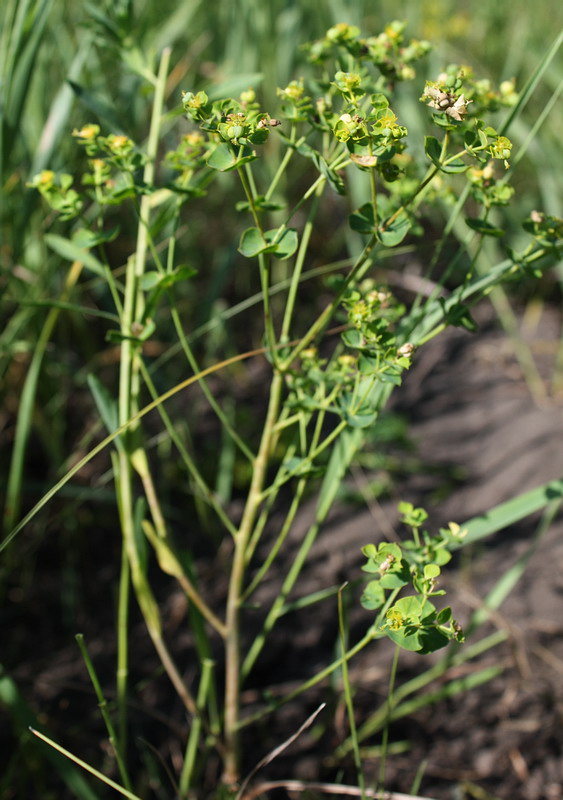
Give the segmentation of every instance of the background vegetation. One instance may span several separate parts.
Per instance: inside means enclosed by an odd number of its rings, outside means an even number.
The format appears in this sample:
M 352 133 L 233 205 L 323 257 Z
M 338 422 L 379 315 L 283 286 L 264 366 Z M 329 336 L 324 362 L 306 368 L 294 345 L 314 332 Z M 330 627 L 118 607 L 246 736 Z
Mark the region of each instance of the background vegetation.
M 148 136 L 150 97 L 144 72 L 155 69 L 163 47 L 172 46 L 171 69 L 164 95 L 171 125 L 180 106 L 181 90 L 221 89 L 235 95 L 251 85 L 264 87 L 263 104 L 274 116 L 277 102 L 273 89 L 303 73 L 298 44 L 319 38 L 333 23 L 346 21 L 374 34 L 392 19 L 409 19 L 408 34 L 433 41 L 426 75 L 434 75 L 447 63 L 471 64 L 478 75 L 497 83 L 514 78 L 518 88 L 529 78 L 563 26 L 560 2 L 415 2 L 342 2 L 327 0 L 288 2 L 119 1 L 94 4 L 56 0 L 6 0 L 0 18 L 0 274 L 2 329 L 0 336 L 0 448 L 3 454 L 0 478 L 4 504 L 4 535 L 62 474 L 99 440 L 104 429 L 86 380 L 90 372 L 111 386 L 120 354 L 115 344 L 105 339 L 112 309 L 105 284 L 90 273 L 68 273 L 68 263 L 48 245 L 43 234 L 65 230 L 26 183 L 45 167 L 72 173 L 78 170 L 79 151 L 69 132 L 94 119 L 108 132 L 125 133 L 141 143 Z M 11 796 L 95 796 L 58 761 L 58 779 L 48 778 L 48 756 L 31 743 L 25 727 L 32 719 L 33 700 L 8 677 L 38 646 L 49 659 L 49 640 L 73 639 L 79 621 L 93 637 L 113 616 L 115 575 L 104 566 L 120 558 L 110 458 L 104 455 L 79 474 L 2 554 L 0 593 L 6 606 L 0 677 L 3 703 L 10 708 L 14 734 L 1 787 Z M 230 310 L 260 290 L 259 283 L 241 264 L 236 248 L 240 223 L 232 207 L 214 194 L 199 205 L 178 236 L 177 261 L 198 267 L 198 278 L 177 300 L 183 318 L 193 320 L 192 329 L 208 333 L 197 356 L 204 367 L 239 350 L 260 346 L 260 327 L 249 312 L 230 318 Z M 515 200 L 502 221 L 516 245 L 525 239 L 519 223 L 535 208 L 561 216 L 560 150 L 562 69 L 560 60 L 552 63 L 510 134 L 516 150 L 532 139 L 514 176 Z M 203 402 L 191 394 L 180 430 L 186 442 L 197 448 L 207 478 L 225 504 L 237 504 L 250 477 L 244 463 L 236 464 L 233 448 L 212 423 Z M 150 444 L 159 461 L 158 488 L 169 519 L 181 524 L 188 507 L 212 542 L 218 533 L 157 423 Z M 360 243 L 344 223 L 349 210 L 335 203 L 313 245 L 314 267 L 358 254 Z M 227 410 L 236 429 L 251 437 L 263 406 L 259 372 L 250 375 L 234 372 L 236 402 Z M 185 377 L 175 356 L 173 327 L 162 323 L 151 353 L 156 390 L 163 391 Z M 560 302 L 563 273 L 558 265 L 532 288 L 524 282 L 511 299 L 519 307 Z M 515 344 L 532 392 L 540 399 L 544 391 L 530 356 L 519 342 L 513 314 L 504 294 L 492 300 Z M 411 132 L 424 127 L 419 84 L 399 94 L 400 116 Z M 116 215 L 123 232 L 108 251 L 115 267 L 132 251 L 135 231 Z M 52 588 L 52 605 L 44 613 L 27 602 L 43 580 Z M 300 174 L 289 172 L 284 192 L 300 196 Z M 308 303 L 319 303 L 323 284 L 315 283 L 303 290 Z M 105 574 L 108 578 L 107 595 L 99 596 Z M 554 372 L 553 387 L 561 386 L 560 372 Z M 156 769 L 147 754 L 145 770 Z M 97 604 L 108 607 L 92 617 Z M 233 192 L 227 178 L 224 192 Z

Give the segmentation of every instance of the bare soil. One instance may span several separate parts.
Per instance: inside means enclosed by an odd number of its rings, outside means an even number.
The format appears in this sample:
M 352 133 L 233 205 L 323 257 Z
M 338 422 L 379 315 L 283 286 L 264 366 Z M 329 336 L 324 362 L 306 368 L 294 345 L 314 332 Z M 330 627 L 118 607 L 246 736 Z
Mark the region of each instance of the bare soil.
M 417 772 L 422 775 L 418 795 L 440 799 L 558 800 L 563 797 L 563 520 L 559 512 L 543 535 L 538 536 L 538 517 L 529 518 L 462 552 L 444 577 L 449 603 L 464 624 L 505 572 L 523 558 L 528 564 L 513 592 L 467 644 L 499 630 L 505 632 L 505 642 L 451 671 L 422 691 L 436 691 L 455 678 L 469 679 L 488 667 L 503 668 L 493 680 L 421 708 L 391 724 L 385 789 L 409 793 Z M 361 577 L 361 547 L 396 529 L 396 506 L 399 498 L 427 507 L 433 529 L 454 520 L 460 523 L 563 473 L 562 396 L 533 398 L 509 342 L 484 306 L 479 312 L 480 330 L 475 336 L 458 329 L 447 332 L 416 356 L 414 366 L 393 402 L 393 411 L 409 419 L 414 450 L 407 456 L 412 468 L 401 470 L 391 497 L 361 509 L 349 503 L 339 503 L 316 543 L 296 594 L 300 596 Z M 53 534 L 37 549 L 30 541 L 26 564 L 10 587 L 3 625 L 4 665 L 45 730 L 102 769 L 110 763 L 96 702 L 72 635 L 83 630 L 110 700 L 115 649 L 113 588 L 119 559 L 118 530 L 98 529 L 94 512 L 91 527 L 69 565 L 69 548 Z M 271 749 L 292 735 L 321 702 L 329 704 L 311 728 L 253 779 L 253 784 L 281 779 L 357 783 L 350 755 L 338 766 L 330 759 L 349 733 L 339 682 L 329 680 L 281 708 L 247 736 L 243 757 L 248 771 Z M 306 610 L 288 614 L 279 623 L 243 699 L 253 711 L 263 706 L 262 689 L 274 685 L 276 695 L 292 689 L 335 657 L 338 632 L 335 596 Z M 135 737 L 147 740 L 174 770 L 179 763 L 187 726 L 185 715 L 162 676 L 138 614 L 130 641 L 133 655 L 132 725 Z M 386 697 L 392 649 L 376 642 L 351 663 L 357 720 L 360 726 Z M 33 782 L 15 774 L 6 798 L 69 798 L 48 769 L 38 769 L 33 743 L 21 741 L 21 770 L 37 769 Z M 161 590 L 169 639 L 188 681 L 193 675 L 182 600 L 166 581 Z M 531 331 L 522 326 L 545 379 L 550 376 L 559 329 L 559 315 L 546 309 Z M 359 587 L 348 590 L 351 642 L 361 637 L 371 618 L 358 604 Z M 429 658 L 407 655 L 399 660 L 398 685 L 427 669 L 441 654 Z M 268 602 L 290 561 L 281 563 L 257 599 Z M 306 507 L 290 541 L 296 548 L 312 512 Z M 376 777 L 380 761 L 367 749 L 365 763 L 368 781 Z M 11 756 L 16 743 L 5 723 L 0 752 Z M 224 589 L 221 577 L 208 572 L 210 590 L 219 597 Z M 356 472 L 348 485 L 351 490 L 372 476 Z M 172 788 L 154 788 L 154 797 L 173 797 Z M 380 733 L 362 743 L 367 748 L 381 745 Z

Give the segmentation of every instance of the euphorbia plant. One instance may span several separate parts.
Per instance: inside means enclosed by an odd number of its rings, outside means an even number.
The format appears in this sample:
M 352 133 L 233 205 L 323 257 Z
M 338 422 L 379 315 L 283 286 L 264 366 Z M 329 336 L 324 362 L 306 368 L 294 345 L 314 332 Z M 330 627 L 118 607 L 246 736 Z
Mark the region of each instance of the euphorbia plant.
M 241 706 L 241 691 L 298 581 L 346 472 L 419 349 L 450 324 L 475 329 L 470 310 L 493 286 L 547 264 L 561 237 L 561 222 L 534 212 L 525 227 L 534 238 L 525 253 L 513 253 L 481 275 L 474 271 L 484 237 L 500 237 L 504 231 L 488 219 L 492 208 L 509 203 L 513 191 L 504 176 L 513 149 L 505 127 L 490 126 L 489 114 L 519 101 L 511 82 L 496 91 L 466 68 L 451 66 L 427 84 L 420 95 L 435 133 L 425 136 L 419 161 L 395 106 L 396 85 L 416 78 L 415 67 L 431 48 L 428 43 L 404 38 L 405 23 L 393 22 L 378 36 L 363 37 L 353 25 L 337 25 L 309 47 L 309 59 L 318 72 L 278 90 L 279 110 L 263 110 L 254 89 L 212 102 L 205 91 L 184 91 L 181 102 L 192 127 L 163 158 L 159 158 L 168 51 L 154 77 L 155 95 L 148 145 L 142 150 L 127 135 L 105 134 L 91 122 L 73 132 L 89 160 L 81 180 L 44 171 L 31 182 L 63 220 L 74 221 L 70 240 L 51 237 L 50 244 L 66 257 L 77 258 L 108 281 L 120 327 L 107 335 L 122 348 L 116 400 L 109 400 L 92 375 L 91 386 L 115 448 L 113 464 L 124 550 L 121 574 L 117 694 L 118 732 L 112 739 L 125 786 L 131 786 L 125 755 L 127 723 L 127 590 L 130 579 L 157 652 L 192 720 L 178 794 L 185 798 L 193 782 L 196 749 L 214 747 L 223 759 L 223 783 L 234 788 L 240 777 L 240 740 L 246 725 L 272 711 L 279 702 L 249 716 Z M 223 366 L 220 362 L 202 373 L 175 300 L 175 290 L 198 274 L 197 253 L 190 257 L 195 266 L 177 263 L 177 229 L 188 208 L 214 189 L 213 180 L 221 173 L 234 173 L 241 187 L 232 198 L 246 219 L 235 247 L 250 269 L 259 269 L 264 353 L 269 363 L 268 404 L 260 434 L 247 443 L 214 397 L 204 377 Z M 363 592 L 362 605 L 378 612 L 360 643 L 317 676 L 311 677 L 292 697 L 343 664 L 353 652 L 386 635 L 402 648 L 427 653 L 464 637 L 449 608 L 436 608 L 440 570 L 463 535 L 454 524 L 435 537 L 421 529 L 426 513 L 407 504 L 400 509 L 413 539 L 365 545 L 366 571 L 372 575 Z M 176 389 L 198 380 L 226 434 L 252 470 L 242 513 L 233 516 L 208 484 L 197 459 L 178 434 L 162 403 L 174 390 L 159 398 L 143 349 L 169 315 L 193 375 Z M 229 543 L 228 588 L 223 607 L 211 607 L 182 554 L 191 549 L 186 530 L 171 532 L 149 464 L 141 417 L 156 406 L 199 494 L 215 514 Z M 453 195 L 457 200 L 450 221 L 470 203 L 466 224 L 475 237 L 471 256 L 446 299 L 438 295 L 451 270 L 446 268 L 430 297 L 416 297 L 411 305 L 399 302 L 382 280 L 374 277 L 374 266 L 407 239 L 413 248 L 424 234 L 425 218 Z M 297 328 L 305 313 L 298 300 L 316 223 L 323 217 L 323 199 L 329 191 L 345 197 L 351 174 L 363 181 L 364 201 L 348 215 L 351 230 L 361 237 L 361 250 L 344 271 L 326 282 L 333 295 L 323 309 L 308 308 L 307 330 Z M 143 549 L 149 543 L 162 570 L 177 579 L 200 621 L 195 639 L 200 661 L 200 683 L 195 690 L 184 682 L 169 650 Z M 283 548 L 304 498 L 318 488 L 315 514 L 271 606 L 263 612 L 261 632 L 249 641 L 244 631 L 247 606 Z M 105 224 L 108 210 L 119 204 L 137 213 L 137 244 L 127 261 L 123 285 L 117 280 L 105 253 L 118 232 Z M 297 161 L 310 182 L 300 198 L 289 205 L 279 199 L 280 184 Z M 272 267 L 282 261 L 288 264 L 284 302 L 273 302 Z M 225 685 L 221 691 L 207 657 L 222 647 Z M 292 497 L 275 534 L 270 521 L 285 486 Z M 450 228 L 446 227 L 429 267 L 435 268 Z M 341 338 L 327 337 L 328 326 L 339 323 Z M 215 697 L 222 696 L 222 711 L 217 719 L 212 710 Z M 154 401 L 141 410 L 141 392 L 146 389 Z

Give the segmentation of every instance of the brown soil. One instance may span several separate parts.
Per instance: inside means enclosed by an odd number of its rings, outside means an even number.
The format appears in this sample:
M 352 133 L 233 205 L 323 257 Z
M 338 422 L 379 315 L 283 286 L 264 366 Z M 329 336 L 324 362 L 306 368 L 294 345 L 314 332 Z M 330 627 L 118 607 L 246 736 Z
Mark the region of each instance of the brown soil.
M 501 674 L 480 686 L 424 707 L 390 725 L 391 752 L 386 765 L 386 790 L 408 792 L 419 769 L 422 773 L 419 796 L 442 799 L 556 800 L 563 797 L 563 600 L 563 521 L 558 514 L 543 536 L 534 540 L 539 518 L 528 518 L 461 554 L 445 577 L 449 605 L 464 623 L 501 576 L 521 558 L 530 558 L 526 571 L 499 610 L 469 639 L 469 644 L 497 630 L 506 632 L 506 641 L 464 665 L 454 668 L 423 691 L 434 691 L 455 678 L 469 678 L 488 666 L 503 667 Z M 395 529 L 398 498 L 427 507 L 433 529 L 452 520 L 463 521 L 563 473 L 562 397 L 535 402 L 505 336 L 493 325 L 486 309 L 480 310 L 481 331 L 474 337 L 461 330 L 450 330 L 416 357 L 415 365 L 394 401 L 393 411 L 409 418 L 415 450 L 408 460 L 425 467 L 402 472 L 393 497 L 362 510 L 348 503 L 338 506 L 315 545 L 297 595 L 360 578 L 361 547 Z M 66 587 L 76 595 L 71 619 L 61 617 L 61 587 L 65 588 L 65 545 L 53 536 L 38 549 L 29 544 L 27 573 L 11 586 L 3 631 L 9 631 L 4 665 L 45 728 L 57 739 L 102 768 L 108 761 L 95 700 L 72 637 L 83 629 L 105 687 L 113 686 L 114 600 L 106 587 L 114 584 L 117 530 L 92 533 L 81 546 L 73 574 L 81 575 L 81 587 Z M 339 685 L 325 683 L 281 708 L 248 738 L 244 752 L 245 768 L 250 769 L 271 749 L 289 737 L 321 702 L 329 704 L 309 730 L 253 779 L 253 784 L 276 779 L 357 782 L 350 756 L 338 768 L 329 760 L 349 731 Z M 277 684 L 276 694 L 289 690 L 334 658 L 338 632 L 335 596 L 303 612 L 287 614 L 280 622 L 244 700 L 254 709 L 262 706 L 261 688 Z M 186 732 L 186 720 L 164 677 L 157 674 L 155 656 L 139 619 L 131 635 L 135 687 L 132 721 L 136 734 L 158 747 L 164 760 L 176 767 Z M 358 725 L 367 720 L 386 695 L 392 651 L 383 643 L 375 643 L 350 664 Z M 192 677 L 182 603 L 166 581 L 162 588 L 168 636 L 189 681 Z M 529 337 L 543 375 L 549 376 L 559 322 L 555 313 L 545 313 Z M 16 777 L 5 798 L 69 797 L 44 769 L 45 792 Z M 361 637 L 371 618 L 358 604 L 359 587 L 351 587 L 350 596 L 350 641 Z M 398 685 L 427 669 L 441 654 L 429 658 L 407 655 L 399 661 Z M 283 575 L 283 565 L 257 598 L 266 602 Z M 289 544 L 297 546 L 311 512 L 306 508 Z M 378 773 L 379 762 L 368 753 L 364 764 L 368 780 Z M 14 744 L 5 725 L 2 751 L 9 754 Z M 35 759 L 26 743 L 21 767 Z M 362 744 L 368 748 L 381 744 L 380 733 Z M 349 487 L 354 490 L 365 477 L 356 472 Z M 171 787 L 150 796 L 173 797 Z M 217 594 L 223 592 L 215 574 L 211 576 Z

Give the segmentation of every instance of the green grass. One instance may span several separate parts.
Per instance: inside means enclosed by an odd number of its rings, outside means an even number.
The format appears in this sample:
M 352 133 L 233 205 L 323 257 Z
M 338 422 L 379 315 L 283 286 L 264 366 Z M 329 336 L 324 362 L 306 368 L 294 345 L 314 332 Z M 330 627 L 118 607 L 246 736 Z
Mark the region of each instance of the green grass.
M 299 254 L 302 276 L 293 283 L 285 262 L 277 262 L 271 277 L 263 268 L 244 270 L 232 244 L 240 232 L 241 216 L 230 209 L 235 183 L 227 174 L 215 178 L 210 196 L 175 221 L 168 205 L 157 206 L 147 194 L 140 202 L 141 220 L 151 220 L 156 235 L 176 228 L 174 263 L 199 267 L 193 285 L 175 288 L 172 310 L 161 313 L 149 360 L 136 366 L 133 346 L 106 331 L 123 323 L 129 331 L 140 319 L 135 270 L 165 258 L 133 216 L 110 210 L 107 225 L 120 227 L 119 237 L 106 245 L 105 262 L 68 248 L 69 228 L 46 210 L 26 182 L 44 167 L 79 173 L 81 156 L 69 131 L 91 121 L 145 143 L 152 154 L 175 145 L 181 90 L 239 93 L 252 83 L 263 95 L 263 106 L 275 114 L 275 87 L 306 71 L 297 44 L 321 37 L 330 25 L 344 20 L 372 33 L 394 18 L 409 19 L 408 35 L 431 38 L 437 45 L 424 72 L 433 76 L 449 62 L 468 63 L 494 83 L 515 77 L 519 88 L 529 86 L 513 120 L 515 203 L 495 219 L 509 232 L 514 248 L 525 240 L 518 224 L 534 208 L 561 214 L 560 151 L 562 69 L 557 57 L 563 14 L 559 3 L 542 2 L 541 12 L 525 3 L 395 2 L 374 3 L 303 0 L 300 4 L 244 2 L 72 3 L 61 0 L 8 0 L 0 16 L 0 252 L 1 264 L 0 399 L 4 413 L 1 483 L 6 557 L 0 576 L 1 595 L 24 575 L 30 586 L 43 575 L 34 559 L 49 537 L 60 536 L 72 585 L 80 587 L 80 526 L 93 516 L 117 531 L 117 511 L 108 510 L 106 482 L 115 479 L 126 548 L 110 601 L 119 605 L 119 673 L 111 732 L 118 753 L 127 750 L 128 680 L 129 597 L 131 580 L 159 656 L 186 709 L 195 719 L 179 780 L 182 797 L 199 778 L 195 753 L 215 739 L 219 723 L 217 677 L 209 659 L 212 648 L 200 615 L 191 609 L 199 662 L 205 666 L 195 689 L 185 684 L 163 641 L 158 593 L 143 570 L 151 545 L 164 572 L 178 578 L 189 600 L 222 636 L 222 624 L 202 601 L 189 547 L 174 555 L 163 518 L 183 521 L 188 506 L 195 525 L 208 534 L 207 552 L 227 547 L 239 535 L 249 543 L 239 559 L 250 559 L 275 498 L 276 484 L 266 490 L 241 526 L 227 516 L 230 502 L 244 499 L 255 454 L 266 454 L 273 435 L 274 400 L 271 430 L 261 446 L 257 441 L 261 397 L 249 403 L 241 367 L 244 351 L 263 346 L 260 312 L 267 280 L 274 314 L 281 315 L 283 292 L 299 285 L 295 317 L 301 336 L 318 306 L 319 273 L 348 269 L 363 247 L 357 234 L 342 231 L 348 206 L 334 199 L 311 247 L 311 263 Z M 43 776 L 47 760 L 55 769 L 53 796 L 98 796 L 68 762 L 31 739 L 26 729 L 34 717 L 11 675 L 21 654 L 7 643 L 0 692 L 21 747 L 12 754 L 3 788 L 18 785 L 21 796 Z M 239 668 L 249 673 L 287 604 L 309 550 L 335 498 L 345 470 L 365 441 L 360 430 L 342 439 L 329 462 L 311 528 L 260 633 Z M 512 304 L 551 302 L 560 296 L 563 272 L 550 271 L 528 297 L 528 285 L 509 296 L 497 287 L 491 297 L 536 399 L 550 394 L 522 342 Z M 430 669 L 414 684 L 394 689 L 392 718 L 470 688 L 453 678 L 437 692 L 425 686 L 479 649 L 477 641 L 461 655 Z M 470 523 L 468 540 L 481 538 L 548 505 L 561 484 L 553 482 Z M 477 277 L 454 295 L 468 302 L 510 269 L 503 248 L 494 242 L 473 252 Z M 428 112 L 418 100 L 423 83 L 401 89 L 397 102 L 399 116 L 422 143 Z M 381 708 L 341 746 L 342 754 L 353 747 L 360 776 L 359 745 L 365 736 L 383 728 L 390 709 Z M 259 580 L 274 560 L 308 490 L 302 482 Z M 507 571 L 487 603 L 494 610 L 521 576 L 528 556 Z M 436 302 L 410 334 L 421 342 L 434 335 L 443 311 Z M 197 394 L 178 395 L 197 379 L 212 410 L 203 412 L 203 434 L 190 408 Z M 306 184 L 291 166 L 275 190 L 296 202 Z M 455 243 L 473 244 L 446 204 L 440 211 Z M 72 620 L 76 606 L 63 585 L 58 603 L 62 616 Z M 338 658 L 321 677 L 343 667 L 348 711 L 352 714 L 352 692 L 343 660 Z M 362 189 L 358 173 L 351 180 L 352 208 Z M 62 487 L 78 492 L 80 502 L 62 502 Z M 497 674 L 494 669 L 473 674 L 475 686 Z M 143 450 L 134 432 L 141 422 L 148 434 Z M 265 184 L 275 176 L 259 165 L 255 176 Z M 231 578 L 231 609 L 237 605 L 237 576 Z M 132 792 L 126 765 L 119 763 L 124 782 Z M 316 678 L 283 699 L 298 697 Z M 111 463 L 105 450 L 111 442 L 116 447 Z M 170 68 L 160 57 L 170 47 Z M 494 122 L 500 127 L 507 116 L 503 111 Z M 150 161 L 144 179 L 153 181 Z M 159 420 L 146 415 L 158 408 Z M 146 501 L 137 497 L 141 483 Z

